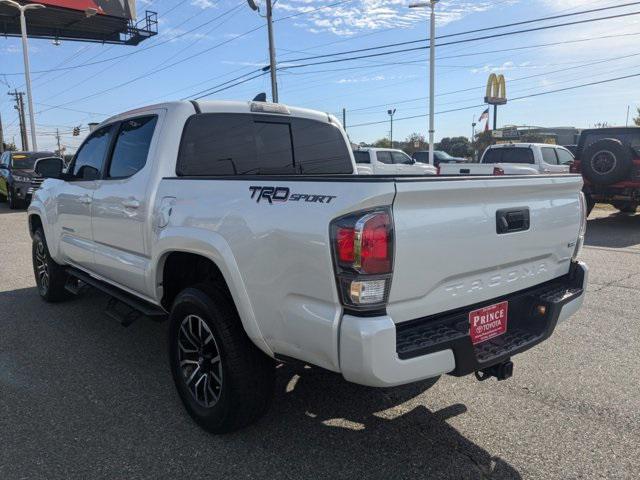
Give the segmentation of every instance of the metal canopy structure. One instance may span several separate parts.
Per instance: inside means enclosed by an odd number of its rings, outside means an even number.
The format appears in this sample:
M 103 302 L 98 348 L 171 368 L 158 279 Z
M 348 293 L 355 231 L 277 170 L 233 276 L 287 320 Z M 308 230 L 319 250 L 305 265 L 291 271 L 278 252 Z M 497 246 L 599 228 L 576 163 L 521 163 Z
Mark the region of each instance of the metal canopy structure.
M 18 1 L 22 4 L 41 3 L 47 8 L 30 11 L 28 17 L 28 36 L 32 38 L 94 42 L 127 45 L 135 45 L 157 34 L 157 13 L 146 11 L 143 19 L 135 22 L 135 0 L 43 0 L 36 2 Z M 15 9 L 0 3 L 0 35 L 17 37 L 21 36 L 19 15 Z

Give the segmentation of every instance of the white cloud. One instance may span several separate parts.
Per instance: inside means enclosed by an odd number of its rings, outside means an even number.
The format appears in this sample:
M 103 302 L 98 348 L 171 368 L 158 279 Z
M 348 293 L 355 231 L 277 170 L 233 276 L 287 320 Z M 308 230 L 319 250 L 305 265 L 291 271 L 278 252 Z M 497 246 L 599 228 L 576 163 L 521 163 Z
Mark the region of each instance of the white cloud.
M 359 0 L 341 5 L 319 9 L 327 4 L 326 0 L 281 0 L 276 8 L 289 14 L 297 14 L 304 13 L 305 15 L 298 17 L 296 25 L 301 27 L 312 33 L 320 33 L 329 32 L 341 36 L 351 36 L 363 31 L 368 31 L 387 28 L 408 28 L 419 22 L 424 23 L 429 13 L 428 9 L 408 9 L 409 0 Z M 437 7 L 437 21 L 440 26 L 456 21 L 468 15 L 488 10 L 495 6 L 495 2 L 484 0 L 442 0 Z M 501 6 L 518 3 L 519 0 L 507 0 Z
M 192 0 L 191 5 L 202 9 L 206 9 L 215 7 L 215 3 L 213 1 L 209 0 Z

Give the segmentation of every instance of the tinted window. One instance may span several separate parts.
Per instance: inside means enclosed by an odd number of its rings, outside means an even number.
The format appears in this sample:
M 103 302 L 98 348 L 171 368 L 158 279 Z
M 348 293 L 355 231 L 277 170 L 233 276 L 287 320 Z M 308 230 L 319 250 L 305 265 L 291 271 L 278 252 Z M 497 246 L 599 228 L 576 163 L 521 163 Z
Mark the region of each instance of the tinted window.
M 548 164 L 554 165 L 558 163 L 555 151 L 555 150 L 556 149 L 543 147 L 541 149 L 544 162 Z
M 429 155 L 428 152 L 424 152 L 420 151 L 421 152 L 415 152 L 412 156 L 413 159 L 417 162 L 424 163 L 428 163 L 429 159 Z
M 574 157 L 573 156 L 569 151 L 561 149 L 557 149 L 556 152 L 558 157 L 559 163 L 559 164 L 564 165 L 570 164 L 570 163 L 574 161 Z
M 177 170 L 178 175 L 229 175 L 252 174 L 282 174 L 303 173 L 313 174 L 352 173 L 352 165 L 347 145 L 339 130 L 333 125 L 306 119 L 257 116 L 242 114 L 200 114 L 192 117 L 186 125 L 181 144 Z
M 334 125 L 307 119 L 295 118 L 291 122 L 296 165 L 298 165 L 302 173 L 311 174 L 329 174 L 352 173 L 353 169 L 348 146 L 344 139 L 341 130 Z
M 482 163 L 505 163 L 528 164 L 533 164 L 534 160 L 533 153 L 530 148 L 510 148 L 500 148 L 490 149 L 485 153 L 485 157 L 483 158 Z
M 501 162 L 503 149 L 487 149 L 482 159 L 482 163 L 493 164 Z
M 370 164 L 370 155 L 368 151 L 354 151 L 354 156 L 356 163 L 361 164 Z
M 120 127 L 110 163 L 108 176 L 112 178 L 119 178 L 128 177 L 134 174 L 144 167 L 147 157 L 151 141 L 157 120 L 156 116 L 128 120 L 123 122 Z
M 376 154 L 377 161 L 378 161 L 385 164 L 391 164 L 393 163 L 392 159 L 391 152 L 385 151 L 377 151 Z
M 32 170 L 34 167 L 36 162 L 39 158 L 43 158 L 55 156 L 53 153 L 49 152 L 25 153 L 17 152 L 11 155 L 12 160 L 10 165 L 15 169 L 19 169 Z
M 411 158 L 407 155 L 401 152 L 391 152 L 394 164 L 413 164 L 413 162 Z
M 104 159 L 110 145 L 112 126 L 109 126 L 92 133 L 82 146 L 76 155 L 72 173 L 75 178 L 86 180 L 94 180 L 100 177 L 102 167 Z

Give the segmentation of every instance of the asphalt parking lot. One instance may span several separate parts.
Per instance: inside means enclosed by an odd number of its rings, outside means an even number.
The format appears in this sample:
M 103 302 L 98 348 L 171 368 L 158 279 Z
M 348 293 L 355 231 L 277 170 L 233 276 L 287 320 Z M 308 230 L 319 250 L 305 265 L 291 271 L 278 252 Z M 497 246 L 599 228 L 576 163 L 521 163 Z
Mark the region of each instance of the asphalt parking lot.
M 63 304 L 48 305 L 39 300 L 33 277 L 25 212 L 9 211 L 5 203 L 0 205 L 0 479 L 125 478 L 351 478 L 552 479 L 637 478 L 640 471 L 640 299 L 640 216 L 621 215 L 612 210 L 596 209 L 589 220 L 587 244 L 582 256 L 591 267 L 589 292 L 583 311 L 559 328 L 549 341 L 515 358 L 515 376 L 506 382 L 478 382 L 472 377 L 444 377 L 429 390 L 427 383 L 389 390 L 373 390 L 347 384 L 339 376 L 312 369 L 279 368 L 277 393 L 269 414 L 256 425 L 235 434 L 215 437 L 200 430 L 182 408 L 169 373 L 165 343 L 166 325 L 142 320 L 125 329 L 102 313 L 107 298 L 95 292 Z

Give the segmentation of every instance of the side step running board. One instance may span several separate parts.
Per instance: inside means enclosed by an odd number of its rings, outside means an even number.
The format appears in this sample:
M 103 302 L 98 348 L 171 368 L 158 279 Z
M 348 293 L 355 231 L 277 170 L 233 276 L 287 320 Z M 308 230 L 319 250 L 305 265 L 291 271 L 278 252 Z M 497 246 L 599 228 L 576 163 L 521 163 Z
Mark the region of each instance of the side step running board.
M 70 277 L 70 281 L 67 285 L 67 289 L 73 293 L 81 293 L 83 286 L 79 282 L 95 288 L 103 292 L 111 297 L 108 302 L 105 310 L 106 314 L 120 323 L 124 326 L 128 326 L 139 317 L 143 315 L 157 321 L 161 321 L 167 319 L 167 313 L 160 307 L 140 299 L 114 286 L 93 277 L 79 270 L 72 268 L 67 268 L 66 270 Z

